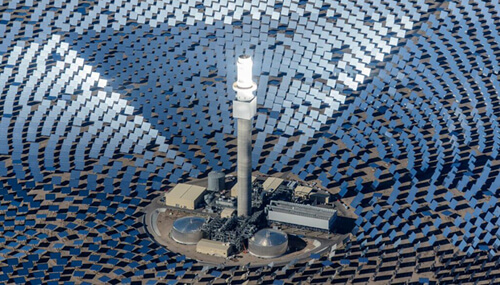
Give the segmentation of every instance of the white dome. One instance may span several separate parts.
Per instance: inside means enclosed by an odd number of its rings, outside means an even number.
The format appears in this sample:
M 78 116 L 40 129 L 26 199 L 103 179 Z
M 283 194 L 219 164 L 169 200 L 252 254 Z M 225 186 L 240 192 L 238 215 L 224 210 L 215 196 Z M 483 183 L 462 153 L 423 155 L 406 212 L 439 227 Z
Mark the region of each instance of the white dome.
M 192 216 L 184 217 L 178 219 L 174 221 L 173 226 L 171 232 L 171 236 L 176 242 L 184 244 L 196 244 L 202 237 L 202 233 L 201 229 L 204 223 L 205 223 L 205 219 L 200 217 Z
M 256 256 L 263 258 L 271 258 L 279 256 L 283 254 L 287 251 L 288 245 L 288 238 L 287 234 L 281 231 L 268 228 L 259 231 L 248 241 L 249 249 L 250 253 Z

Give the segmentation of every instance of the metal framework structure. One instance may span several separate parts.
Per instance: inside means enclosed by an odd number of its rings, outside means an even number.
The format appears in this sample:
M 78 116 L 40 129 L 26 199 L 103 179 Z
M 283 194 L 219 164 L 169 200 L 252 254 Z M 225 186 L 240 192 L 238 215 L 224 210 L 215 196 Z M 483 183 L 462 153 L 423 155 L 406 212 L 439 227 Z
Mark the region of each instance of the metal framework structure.
M 227 218 L 214 217 L 210 219 L 203 225 L 202 230 L 204 233 L 205 238 L 212 240 L 223 242 L 227 242 L 234 246 L 237 251 L 241 251 L 246 241 L 265 224 L 263 221 L 264 216 L 263 211 L 257 211 L 248 217 L 234 216 Z

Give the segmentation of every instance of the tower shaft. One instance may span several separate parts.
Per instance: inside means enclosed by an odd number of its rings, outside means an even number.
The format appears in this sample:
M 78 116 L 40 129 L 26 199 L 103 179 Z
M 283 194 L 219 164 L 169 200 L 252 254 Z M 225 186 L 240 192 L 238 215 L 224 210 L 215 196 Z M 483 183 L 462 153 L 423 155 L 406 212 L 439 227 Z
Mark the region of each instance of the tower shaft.
M 252 189 L 252 182 L 251 178 L 252 174 L 252 119 L 248 120 L 239 118 L 237 121 L 237 169 L 238 191 L 238 216 L 247 216 L 251 215 Z

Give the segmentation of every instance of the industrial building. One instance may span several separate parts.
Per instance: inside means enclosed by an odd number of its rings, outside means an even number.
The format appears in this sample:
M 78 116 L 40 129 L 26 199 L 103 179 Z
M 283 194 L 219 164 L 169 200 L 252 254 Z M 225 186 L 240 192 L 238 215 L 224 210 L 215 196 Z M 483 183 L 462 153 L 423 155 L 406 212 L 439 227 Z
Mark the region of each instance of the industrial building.
M 237 142 L 238 146 L 237 159 L 237 180 L 230 192 L 230 197 L 226 194 L 225 173 L 218 171 L 211 171 L 208 175 L 207 187 L 185 184 L 178 184 L 169 192 L 165 194 L 166 204 L 181 208 L 194 209 L 203 202 L 205 213 L 219 213 L 206 220 L 198 217 L 188 217 L 177 219 L 171 230 L 171 236 L 177 243 L 196 245 L 196 252 L 221 257 L 227 257 L 233 252 L 242 252 L 247 244 L 249 253 L 260 258 L 276 258 L 288 252 L 288 234 L 279 230 L 267 228 L 270 221 L 329 231 L 336 217 L 336 211 L 287 201 L 303 202 L 319 192 L 310 187 L 302 186 L 295 187 L 297 182 L 285 183 L 284 179 L 276 177 L 268 177 L 264 180 L 256 181 L 256 177 L 251 175 L 252 121 L 255 114 L 255 97 L 253 93 L 255 85 L 252 80 L 252 62 L 250 57 L 241 55 L 238 59 L 237 69 L 238 73 L 238 80 L 233 86 L 237 94 L 236 98 L 233 102 L 233 114 L 238 123 Z M 314 203 L 327 200 L 329 196 L 319 193 Z
M 266 191 L 270 192 L 274 191 L 280 186 L 281 186 L 284 180 L 285 179 L 274 177 L 269 177 L 264 181 L 263 185 L 263 189 Z
M 316 192 L 310 193 L 309 198 L 310 201 L 319 204 L 326 204 L 330 203 L 331 194 L 325 191 L 318 191 Z
M 268 216 L 268 220 L 271 221 L 299 226 L 315 228 L 328 231 L 330 230 L 337 216 L 337 211 L 333 209 L 329 209 L 325 208 L 308 205 L 273 200 L 266 208 Z
M 239 182 L 235 183 L 231 189 L 231 194 L 229 194 L 233 197 L 238 197 L 238 183 Z M 254 177 L 253 175 L 251 179 L 253 185 L 253 183 L 256 179 L 255 175 Z
M 231 217 L 236 214 L 236 209 L 232 208 L 225 208 L 221 211 L 220 216 L 222 218 L 227 218 Z
M 184 217 L 178 219 L 174 221 L 173 226 L 170 233 L 171 238 L 177 242 L 183 244 L 197 244 L 200 239 L 202 239 L 203 234 L 202 231 L 202 226 L 205 222 L 204 218 L 192 216 Z
M 265 228 L 257 232 L 253 237 L 248 240 L 248 248 L 250 253 L 255 256 L 263 258 L 271 258 L 278 257 L 282 255 L 287 252 L 288 246 L 288 238 L 287 234 L 281 231 L 269 228 Z
M 228 243 L 221 242 L 207 239 L 202 239 L 197 243 L 196 247 L 196 251 L 199 253 L 216 256 L 223 257 L 228 257 L 231 253 L 231 245 Z
M 167 206 L 171 206 L 176 207 L 190 209 L 192 210 L 197 208 L 197 207 L 203 200 L 206 188 L 201 186 L 186 184 L 181 184 L 176 185 L 173 189 L 165 194 L 165 202 Z
M 305 186 L 298 185 L 294 190 L 294 195 L 297 197 L 304 198 L 308 198 L 311 193 L 313 190 L 313 188 Z

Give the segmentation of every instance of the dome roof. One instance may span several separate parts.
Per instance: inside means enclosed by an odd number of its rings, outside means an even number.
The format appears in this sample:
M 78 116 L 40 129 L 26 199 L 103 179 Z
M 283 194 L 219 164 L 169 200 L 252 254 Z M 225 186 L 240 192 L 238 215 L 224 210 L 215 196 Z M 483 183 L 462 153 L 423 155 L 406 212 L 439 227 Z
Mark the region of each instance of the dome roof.
M 271 247 L 284 244 L 285 243 L 287 243 L 288 239 L 287 234 L 281 231 L 268 228 L 266 228 L 257 232 L 251 239 L 251 241 L 253 244 L 265 247 Z
M 181 233 L 191 233 L 198 232 L 202 229 L 201 228 L 205 221 L 205 219 L 200 217 L 193 216 L 189 216 L 187 217 L 183 217 L 178 219 L 174 221 L 173 226 L 174 229 Z

